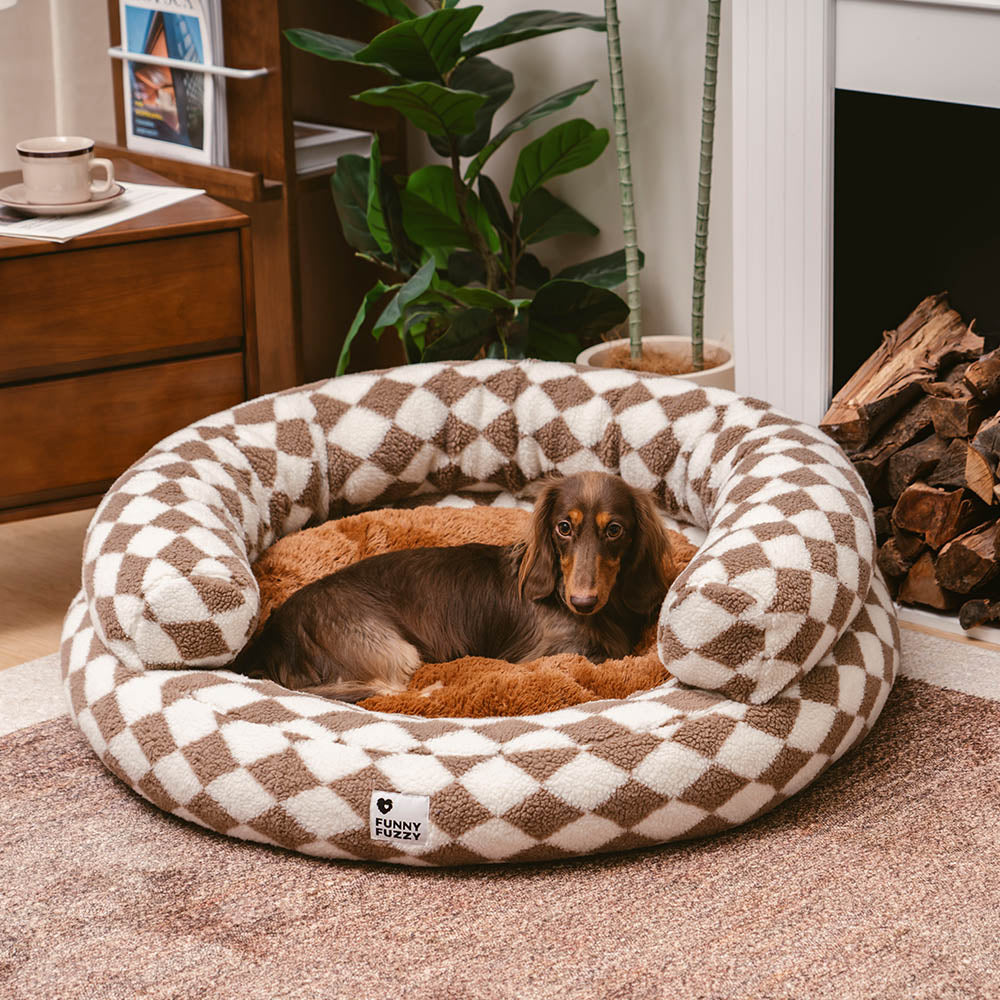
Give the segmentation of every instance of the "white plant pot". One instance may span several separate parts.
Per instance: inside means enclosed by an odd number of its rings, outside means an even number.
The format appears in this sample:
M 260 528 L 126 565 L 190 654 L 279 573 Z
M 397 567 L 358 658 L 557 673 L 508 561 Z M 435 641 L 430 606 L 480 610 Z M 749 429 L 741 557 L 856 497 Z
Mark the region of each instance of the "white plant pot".
M 710 369 L 671 376 L 700 385 L 710 386 L 733 390 L 735 386 L 734 365 L 731 350 L 717 341 L 704 340 L 705 350 L 719 351 L 726 359 L 720 364 Z M 576 359 L 577 363 L 594 367 L 608 367 L 601 363 L 604 356 L 612 349 L 621 345 L 628 345 L 628 339 L 621 339 L 598 344 L 581 352 Z M 690 341 L 689 337 L 661 335 L 643 336 L 643 344 L 652 348 L 664 351 L 690 351 Z

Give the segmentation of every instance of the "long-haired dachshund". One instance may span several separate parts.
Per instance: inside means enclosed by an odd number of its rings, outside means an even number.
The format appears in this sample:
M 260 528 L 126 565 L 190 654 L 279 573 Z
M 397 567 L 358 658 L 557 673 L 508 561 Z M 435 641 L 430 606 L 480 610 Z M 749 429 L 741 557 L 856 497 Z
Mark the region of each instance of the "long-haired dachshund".
M 546 482 L 536 500 L 530 530 L 522 543 L 505 546 L 476 544 L 403 550 L 369 557 L 301 588 L 270 616 L 257 638 L 240 653 L 230 669 L 254 677 L 272 679 L 285 686 L 348 701 L 404 690 L 416 669 L 424 662 L 444 662 L 468 655 L 522 662 L 555 653 L 577 653 L 597 662 L 630 654 L 676 575 L 670 546 L 650 494 L 632 488 L 616 476 L 592 472 Z

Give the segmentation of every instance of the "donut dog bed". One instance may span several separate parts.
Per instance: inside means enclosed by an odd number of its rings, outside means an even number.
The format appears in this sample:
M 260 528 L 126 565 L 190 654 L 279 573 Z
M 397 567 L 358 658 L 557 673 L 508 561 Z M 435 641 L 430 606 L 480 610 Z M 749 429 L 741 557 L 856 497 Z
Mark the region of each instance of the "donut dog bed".
M 870 500 L 845 455 L 818 430 L 788 418 L 759 401 L 665 377 L 548 362 L 484 361 L 419 365 L 342 377 L 262 398 L 209 417 L 165 439 L 121 476 L 96 511 L 84 546 L 83 589 L 71 605 L 64 627 L 62 665 L 72 716 L 102 762 L 125 783 L 162 809 L 222 833 L 322 856 L 427 865 L 536 860 L 639 847 L 725 830 L 767 811 L 803 787 L 859 741 L 878 717 L 896 675 L 899 640 L 893 604 L 873 564 L 874 532 Z M 661 686 L 618 700 L 596 700 L 555 712 L 497 719 L 421 718 L 370 712 L 225 671 L 254 628 L 259 598 L 250 564 L 278 538 L 328 519 L 437 493 L 497 493 L 501 505 L 545 473 L 605 469 L 655 493 L 668 513 L 707 532 L 700 549 L 666 595 L 657 626 L 657 654 L 673 676 Z

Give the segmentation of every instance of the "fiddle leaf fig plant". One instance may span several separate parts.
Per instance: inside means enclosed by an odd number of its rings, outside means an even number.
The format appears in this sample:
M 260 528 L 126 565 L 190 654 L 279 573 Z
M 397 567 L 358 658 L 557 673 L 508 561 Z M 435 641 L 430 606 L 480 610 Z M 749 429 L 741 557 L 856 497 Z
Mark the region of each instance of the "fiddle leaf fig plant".
M 380 280 L 365 295 L 345 338 L 336 373 L 347 370 L 352 342 L 371 317 L 374 338 L 393 328 L 410 362 L 478 357 L 574 359 L 584 344 L 624 322 L 630 309 L 612 289 L 625 280 L 625 250 L 564 268 L 555 275 L 534 252 L 538 245 L 556 237 L 594 237 L 598 227 L 547 187 L 553 179 L 592 164 L 608 145 L 608 132 L 579 117 L 560 122 L 522 147 L 504 193 L 488 171 L 495 153 L 521 131 L 545 117 L 565 109 L 594 86 L 594 79 L 578 83 L 514 114 L 497 128 L 496 119 L 514 92 L 514 75 L 483 54 L 524 40 L 571 29 L 606 31 L 605 18 L 562 11 L 523 11 L 475 31 L 483 6 L 460 6 L 457 0 L 426 0 L 431 12 L 420 14 L 402 0 L 356 0 L 398 22 L 366 43 L 302 28 L 285 31 L 291 44 L 325 59 L 364 65 L 385 74 L 385 83 L 353 95 L 360 102 L 396 110 L 427 135 L 432 149 L 446 160 L 399 177 L 383 165 L 377 137 L 368 156 L 342 155 L 330 183 L 344 237 L 360 256 L 385 267 L 387 280 Z

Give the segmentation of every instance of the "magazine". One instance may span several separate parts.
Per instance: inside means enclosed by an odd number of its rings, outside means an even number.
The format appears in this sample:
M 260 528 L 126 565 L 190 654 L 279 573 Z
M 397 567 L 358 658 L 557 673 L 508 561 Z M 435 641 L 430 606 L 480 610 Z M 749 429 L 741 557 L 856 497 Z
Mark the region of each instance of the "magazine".
M 347 154 L 370 155 L 372 133 L 358 130 L 300 121 L 294 121 L 294 137 L 296 172 L 300 175 L 326 170 L 334 166 L 340 156 Z
M 141 54 L 178 59 L 192 63 L 220 63 L 223 54 L 221 0 L 120 0 L 122 45 L 127 52 L 140 54 L 136 59 L 122 62 L 127 147 L 145 153 L 209 164 L 228 165 L 228 142 L 224 76 L 142 62 Z

